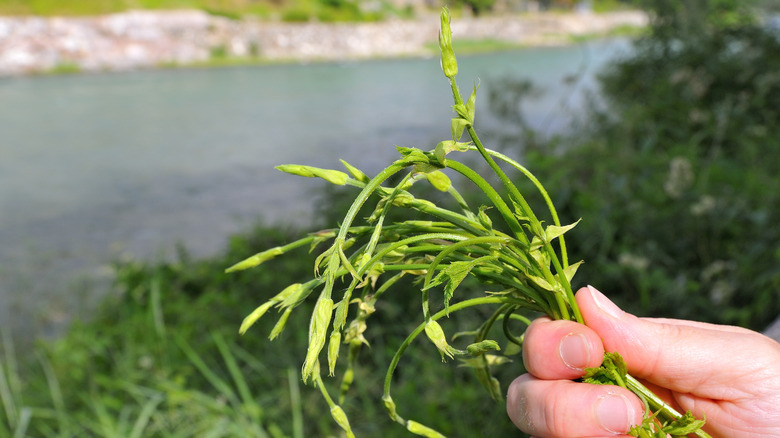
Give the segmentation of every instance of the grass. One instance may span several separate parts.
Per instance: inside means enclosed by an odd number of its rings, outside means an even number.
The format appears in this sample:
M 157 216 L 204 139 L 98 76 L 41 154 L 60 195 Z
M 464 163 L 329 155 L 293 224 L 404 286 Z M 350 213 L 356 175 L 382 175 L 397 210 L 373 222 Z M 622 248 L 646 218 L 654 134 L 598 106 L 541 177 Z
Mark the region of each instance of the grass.
M 194 261 L 183 250 L 178 261 L 158 264 L 130 262 L 117 266 L 117 279 L 104 303 L 95 311 L 93 320 L 75 323 L 61 339 L 37 345 L 34 353 L 17 358 L 12 340 L 6 334 L 0 353 L 0 436 L 49 437 L 93 436 L 110 437 L 152 437 L 231 436 L 272 437 L 338 436 L 337 429 L 314 387 L 301 385 L 298 374 L 307 342 L 305 331 L 287 330 L 272 344 L 265 339 L 279 314 L 270 315 L 242 337 L 238 333 L 240 319 L 261 298 L 282 289 L 285 281 L 310 275 L 311 259 L 303 249 L 299 258 L 271 262 L 269 270 L 225 275 L 222 269 L 248 252 L 289 241 L 293 232 L 260 226 L 231 240 L 226 252 L 209 259 Z M 477 387 L 467 370 L 443 366 L 438 359 L 428 366 L 439 355 L 431 350 L 432 355 L 408 358 L 401 364 L 395 397 L 415 409 L 440 418 L 435 425 L 449 431 L 466 430 L 479 437 L 483 428 L 488 436 L 512 436 L 514 427 Z M 410 286 L 409 306 L 385 306 L 383 319 L 390 329 L 367 331 L 366 336 L 380 360 L 363 355 L 358 359 L 365 365 L 354 388 L 357 396 L 344 406 L 360 436 L 403 436 L 386 416 L 376 393 L 385 374 L 380 361 L 389 359 L 409 328 L 392 322 L 416 308 Z M 305 319 L 292 314 L 289 325 L 305 326 Z M 424 389 L 412 384 L 421 376 L 428 384 Z M 453 319 L 452 324 L 467 325 L 468 321 Z M 443 406 L 441 397 L 447 397 L 453 402 Z M 463 411 L 473 411 L 476 416 L 462 416 Z M 452 382 L 460 382 L 455 388 L 445 389 Z
M 65 16 L 88 15 L 95 15 L 120 12 L 132 9 L 149 9 L 154 10 L 177 9 L 198 9 L 219 15 L 224 15 L 230 17 L 238 17 L 244 15 L 267 15 L 269 10 L 273 8 L 273 2 L 257 2 L 249 0 L 67 0 L 63 1 L 53 0 L 0 0 L 0 15 L 41 15 L 46 16 L 61 15 Z

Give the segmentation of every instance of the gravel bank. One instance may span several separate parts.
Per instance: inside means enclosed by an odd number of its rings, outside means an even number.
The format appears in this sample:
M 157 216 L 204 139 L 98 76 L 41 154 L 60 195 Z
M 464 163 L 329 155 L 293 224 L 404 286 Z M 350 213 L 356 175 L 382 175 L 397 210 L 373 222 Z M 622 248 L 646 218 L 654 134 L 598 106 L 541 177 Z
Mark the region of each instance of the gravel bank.
M 437 42 L 438 16 L 433 15 L 410 21 L 391 20 L 377 23 L 340 24 L 304 23 L 299 24 L 263 22 L 249 19 L 238 21 L 210 15 L 202 11 L 185 10 L 181 11 L 134 11 L 97 17 L 74 18 L 0 17 L 0 76 L 37 73 L 61 69 L 85 71 L 118 71 L 152 67 L 169 64 L 189 64 L 207 62 L 215 56 L 246 57 L 275 61 L 339 60 L 384 57 L 425 55 L 430 53 L 429 44 Z M 618 27 L 647 25 L 647 18 L 642 12 L 627 11 L 602 14 L 586 13 L 552 14 L 541 13 L 499 17 L 458 19 L 452 24 L 455 38 L 475 40 L 488 38 L 523 45 L 561 44 L 576 36 L 604 34 Z

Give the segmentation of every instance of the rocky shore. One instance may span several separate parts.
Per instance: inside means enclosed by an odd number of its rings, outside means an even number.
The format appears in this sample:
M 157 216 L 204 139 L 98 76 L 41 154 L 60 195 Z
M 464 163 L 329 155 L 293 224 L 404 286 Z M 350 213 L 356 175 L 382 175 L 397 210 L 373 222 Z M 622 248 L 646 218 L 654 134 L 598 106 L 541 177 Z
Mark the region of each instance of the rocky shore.
M 85 18 L 0 17 L 0 77 L 61 70 L 78 71 L 119 71 L 167 65 L 188 65 L 225 57 L 275 61 L 345 60 L 366 58 L 423 55 L 431 53 L 431 45 L 437 41 L 438 17 L 433 15 L 412 20 L 390 20 L 376 23 L 342 24 L 266 22 L 248 19 L 238 21 L 193 10 L 177 11 L 137 11 Z M 480 40 L 489 39 L 520 45 L 564 44 L 573 37 L 605 34 L 619 27 L 644 26 L 647 22 L 647 16 L 637 10 L 602 14 L 588 13 L 551 14 L 539 13 L 481 18 L 462 18 L 453 22 L 453 34 L 461 40 Z

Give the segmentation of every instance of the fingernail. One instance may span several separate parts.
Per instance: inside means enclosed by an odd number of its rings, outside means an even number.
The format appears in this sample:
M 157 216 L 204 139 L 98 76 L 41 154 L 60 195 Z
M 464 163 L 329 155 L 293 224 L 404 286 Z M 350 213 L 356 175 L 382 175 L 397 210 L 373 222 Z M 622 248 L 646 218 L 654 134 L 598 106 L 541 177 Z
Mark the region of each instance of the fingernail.
M 591 294 L 593 298 L 596 305 L 603 311 L 611 316 L 615 318 L 620 318 L 624 312 L 612 302 L 604 295 L 592 286 L 588 285 L 587 287 Z
M 619 394 L 610 393 L 599 398 L 594 407 L 594 413 L 598 424 L 608 432 L 616 434 L 625 434 L 630 428 L 635 415 L 633 406 L 625 397 Z
M 590 364 L 590 346 L 585 336 L 581 334 L 570 333 L 561 340 L 559 346 L 559 355 L 566 366 L 572 369 L 578 370 L 582 370 Z

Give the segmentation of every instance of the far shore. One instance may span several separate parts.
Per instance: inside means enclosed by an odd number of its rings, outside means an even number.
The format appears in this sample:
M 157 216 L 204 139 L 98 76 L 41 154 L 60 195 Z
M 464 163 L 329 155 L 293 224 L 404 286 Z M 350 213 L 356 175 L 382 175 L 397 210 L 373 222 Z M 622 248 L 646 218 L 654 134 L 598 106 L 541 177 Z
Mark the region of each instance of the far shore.
M 123 71 L 168 66 L 219 65 L 237 63 L 260 63 L 333 61 L 434 55 L 439 25 L 438 16 L 430 15 L 411 20 L 392 20 L 370 23 L 293 23 L 267 22 L 250 19 L 235 20 L 195 10 L 172 11 L 134 11 L 95 17 L 0 17 L 0 77 L 57 72 L 84 72 Z M 453 38 L 475 52 L 515 47 L 567 44 L 579 39 L 609 35 L 645 27 L 648 21 L 647 15 L 639 11 L 620 11 L 605 13 L 531 13 L 473 18 L 460 18 L 453 21 Z

